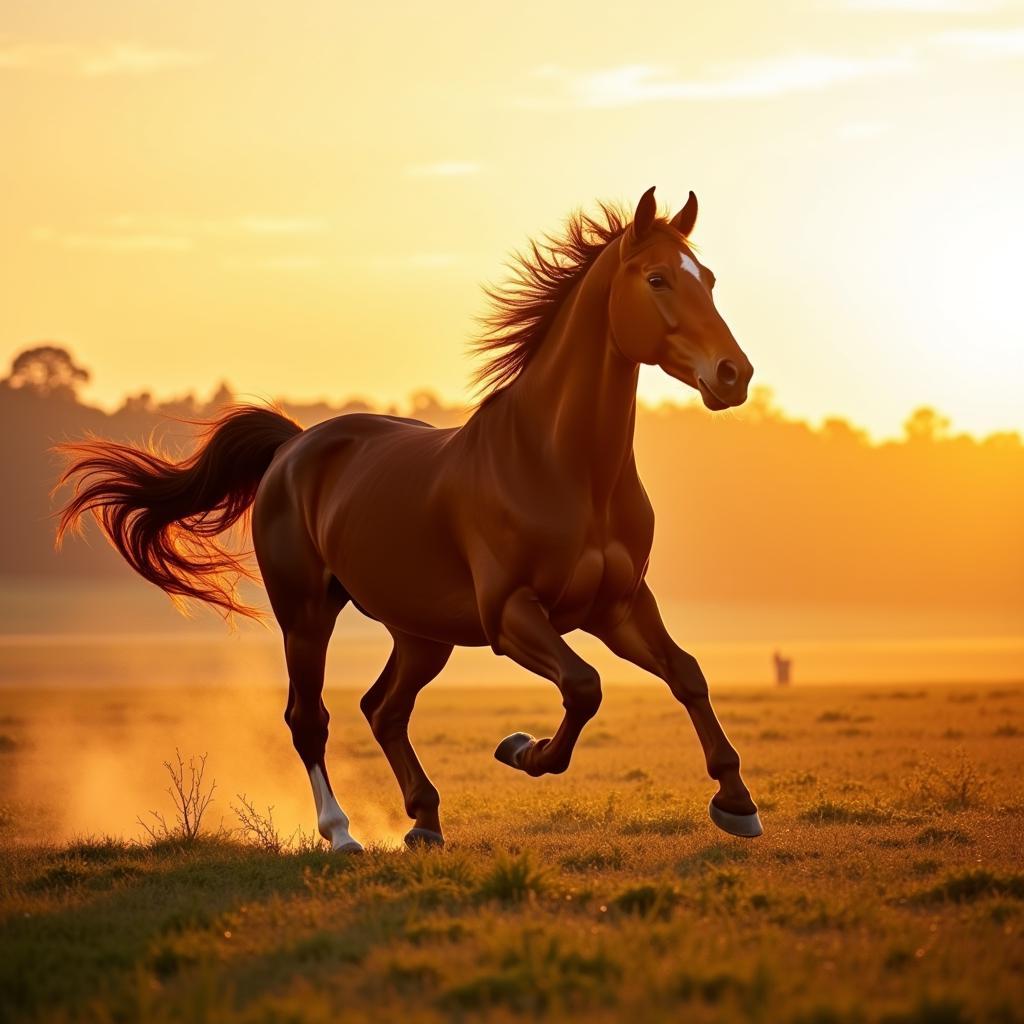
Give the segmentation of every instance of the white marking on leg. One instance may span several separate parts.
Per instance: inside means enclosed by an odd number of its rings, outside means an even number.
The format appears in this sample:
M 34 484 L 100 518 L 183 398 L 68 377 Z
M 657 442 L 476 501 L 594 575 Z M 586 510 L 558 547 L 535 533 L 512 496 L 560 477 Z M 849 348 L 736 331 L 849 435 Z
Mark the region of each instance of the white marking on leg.
M 702 280 L 699 268 L 694 260 L 688 253 L 681 251 L 680 253 L 681 261 L 680 265 L 685 272 L 689 273 L 700 281 Z
M 333 850 L 349 849 L 354 852 L 363 848 L 352 836 L 349 831 L 349 819 L 338 803 L 330 789 L 319 765 L 315 765 L 309 772 L 318 818 L 318 829 L 322 837 L 331 843 Z

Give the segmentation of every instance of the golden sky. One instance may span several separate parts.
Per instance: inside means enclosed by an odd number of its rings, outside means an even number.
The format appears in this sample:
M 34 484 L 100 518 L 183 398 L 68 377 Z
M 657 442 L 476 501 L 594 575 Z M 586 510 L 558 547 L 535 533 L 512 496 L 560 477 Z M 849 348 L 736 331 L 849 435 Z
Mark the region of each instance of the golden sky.
M 89 396 L 111 403 L 127 390 L 172 394 L 228 380 L 243 394 L 398 400 L 424 385 L 453 400 L 465 396 L 470 367 L 464 349 L 483 306 L 479 283 L 500 277 L 506 252 L 599 197 L 633 202 L 653 183 L 663 203 L 678 206 L 692 187 L 702 200 L 696 239 L 718 278 L 717 301 L 764 383 L 787 411 L 814 419 L 838 412 L 882 435 L 894 434 L 912 406 L 932 403 L 972 432 L 1024 428 L 1020 239 L 1024 237 L 1024 130 L 1024 4 L 961 0 L 747 0 L 701 5 L 655 0 L 625 10 L 584 2 L 451 3 L 207 2 L 12 0 L 0 17 L 0 282 L 0 342 L 7 355 L 41 338 L 64 341 L 96 375 Z M 651 370 L 640 385 L 648 399 L 692 397 L 679 383 Z

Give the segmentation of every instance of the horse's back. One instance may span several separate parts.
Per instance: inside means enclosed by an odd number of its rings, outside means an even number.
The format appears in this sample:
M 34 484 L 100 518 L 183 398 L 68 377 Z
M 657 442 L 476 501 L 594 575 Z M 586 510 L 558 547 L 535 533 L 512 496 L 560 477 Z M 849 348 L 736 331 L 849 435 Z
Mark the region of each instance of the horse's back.
M 451 444 L 458 432 L 457 428 L 436 428 L 417 420 L 370 414 L 349 414 L 316 425 L 283 446 L 263 481 L 254 514 L 253 531 L 257 551 L 267 545 L 268 519 L 276 513 L 288 531 L 301 530 L 322 566 L 326 567 L 359 606 L 374 617 L 401 630 L 463 644 L 483 643 L 468 567 L 454 534 L 451 510 L 451 481 L 458 478 L 459 453 Z

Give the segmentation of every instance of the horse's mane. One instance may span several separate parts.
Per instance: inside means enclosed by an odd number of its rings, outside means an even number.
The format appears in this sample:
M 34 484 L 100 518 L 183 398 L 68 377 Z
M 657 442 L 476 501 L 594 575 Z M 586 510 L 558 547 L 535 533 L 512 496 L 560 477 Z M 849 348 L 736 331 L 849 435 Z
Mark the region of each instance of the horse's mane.
M 484 287 L 492 309 L 480 319 L 484 332 L 472 345 L 486 359 L 473 376 L 473 383 L 485 399 L 512 383 L 535 355 L 562 305 L 575 284 L 584 277 L 605 247 L 623 233 L 630 222 L 630 213 L 617 205 L 601 202 L 597 216 L 576 210 L 569 218 L 560 234 L 545 236 L 541 241 L 531 240 L 526 251 L 515 253 L 510 262 L 511 278 L 502 285 Z

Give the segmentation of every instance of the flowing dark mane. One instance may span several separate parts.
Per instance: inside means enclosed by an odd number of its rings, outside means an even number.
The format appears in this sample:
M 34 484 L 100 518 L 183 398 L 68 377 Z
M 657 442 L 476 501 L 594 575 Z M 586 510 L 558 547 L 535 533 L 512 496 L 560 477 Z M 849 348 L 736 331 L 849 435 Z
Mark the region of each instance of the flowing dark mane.
M 472 345 L 486 360 L 473 376 L 473 382 L 485 399 L 509 385 L 524 369 L 538 349 L 560 308 L 575 285 L 584 276 L 607 245 L 622 234 L 630 222 L 630 215 L 618 205 L 602 203 L 596 217 L 580 211 L 571 214 L 561 234 L 544 237 L 541 241 L 531 240 L 526 251 L 515 253 L 510 263 L 511 278 L 501 286 L 484 288 L 493 307 L 481 320 L 485 332 Z

